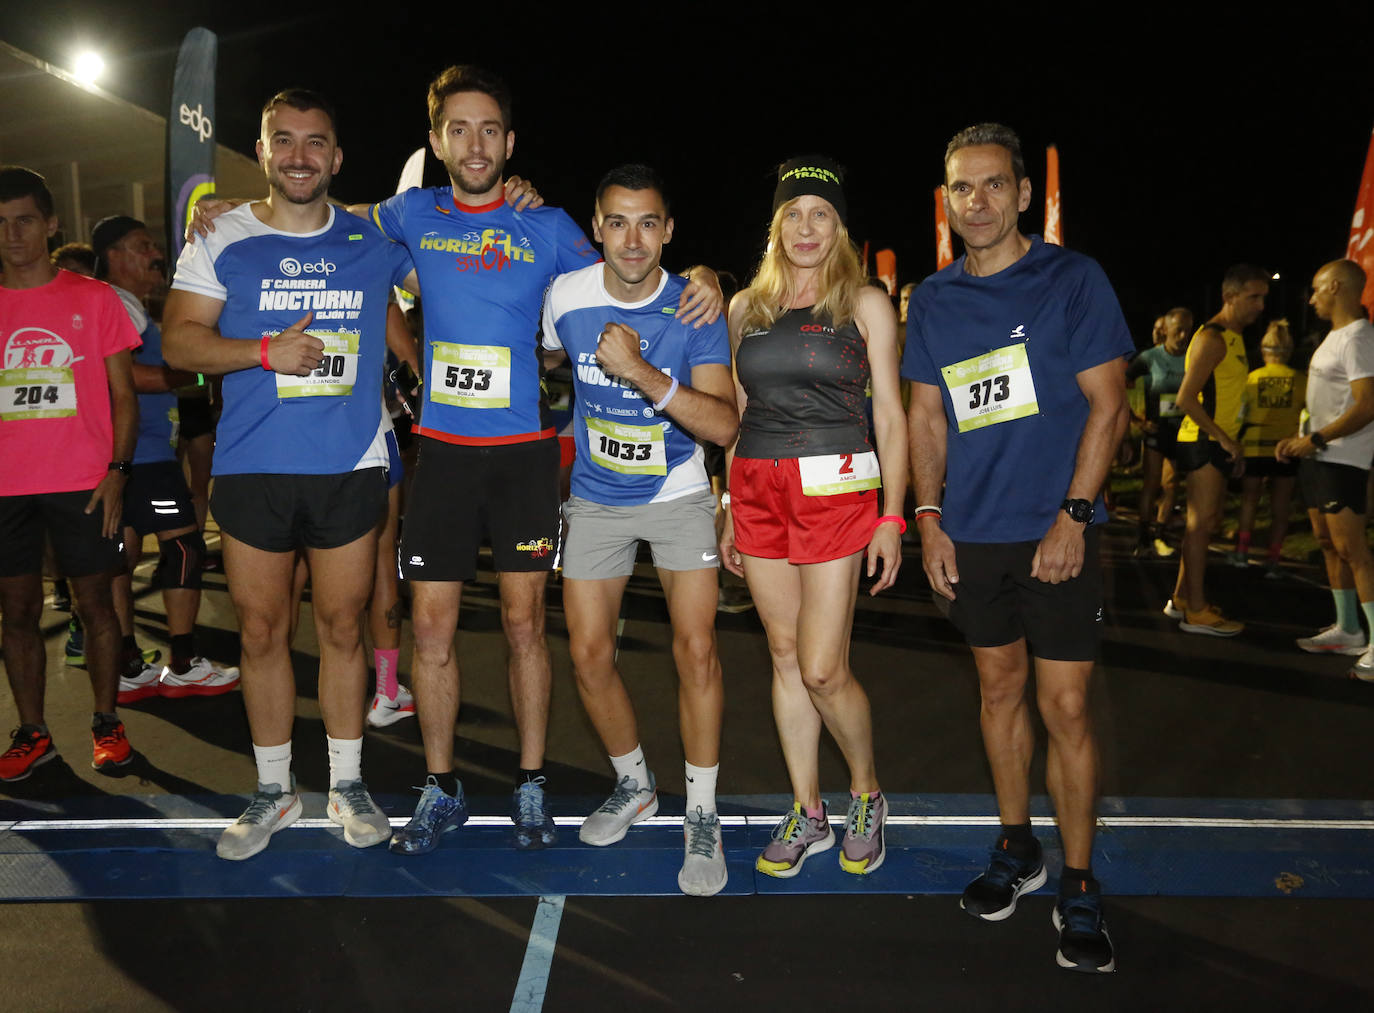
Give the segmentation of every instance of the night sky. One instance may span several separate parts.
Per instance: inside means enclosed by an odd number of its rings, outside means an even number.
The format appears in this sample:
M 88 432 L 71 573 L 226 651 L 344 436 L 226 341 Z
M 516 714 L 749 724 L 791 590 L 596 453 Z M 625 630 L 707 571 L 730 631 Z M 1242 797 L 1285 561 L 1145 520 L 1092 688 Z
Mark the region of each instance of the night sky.
M 828 152 L 849 166 L 850 231 L 858 241 L 896 249 L 900 281 L 917 280 L 934 269 L 932 205 L 945 143 L 959 128 L 980 120 L 999 119 L 1021 132 L 1035 194 L 1021 229 L 1042 230 L 1044 145 L 1060 146 L 1065 243 L 1099 259 L 1113 282 L 1138 341 L 1145 341 L 1153 317 L 1179 302 L 1206 316 L 1218 309 L 1220 275 L 1230 263 L 1249 259 L 1283 274 L 1266 317 L 1285 311 L 1302 328 L 1307 284 L 1319 264 L 1342 254 L 1374 116 L 1374 78 L 1368 53 L 1374 37 L 1374 4 L 1356 3 L 1293 8 L 1284 21 L 1259 14 L 1198 15 L 1199 5 L 1057 6 L 1060 17 L 944 5 L 888 16 L 854 5 L 753 7 L 745 4 L 609 4 L 577 19 L 563 12 L 588 8 L 519 6 L 484 15 L 455 4 L 427 17 L 393 17 L 343 29 L 309 17 L 288 18 L 281 3 L 104 4 L 60 1 L 0 13 L 0 39 L 65 68 L 83 41 L 96 45 L 109 63 L 102 87 L 165 115 L 176 50 L 186 30 L 200 24 L 219 34 L 218 140 L 251 155 L 262 100 L 283 86 L 314 86 L 337 101 L 345 163 L 332 193 L 350 203 L 391 194 L 406 155 L 426 142 L 425 86 L 450 62 L 478 62 L 506 76 L 515 94 L 516 149 L 508 170 L 532 178 L 545 196 L 587 227 L 595 182 L 607 168 L 627 160 L 647 161 L 665 173 L 678 223 L 666 266 L 703 262 L 748 276 L 763 244 L 776 164 L 802 151 Z M 447 182 L 431 157 L 425 182 Z

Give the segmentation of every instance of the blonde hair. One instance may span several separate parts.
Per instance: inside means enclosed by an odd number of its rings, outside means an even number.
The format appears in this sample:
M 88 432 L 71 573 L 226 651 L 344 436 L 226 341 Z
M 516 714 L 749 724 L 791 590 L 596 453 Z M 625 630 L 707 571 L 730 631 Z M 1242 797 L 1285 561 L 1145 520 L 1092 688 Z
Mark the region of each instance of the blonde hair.
M 770 225 L 768 246 L 748 287 L 739 294 L 745 299 L 745 307 L 741 320 L 741 334 L 770 328 L 790 305 L 796 293 L 792 272 L 782 246 L 781 229 L 786 214 L 796 200 L 782 204 L 775 212 Z M 819 298 L 811 308 L 813 318 L 826 318 L 837 328 L 852 322 L 859 294 L 867 282 L 866 270 L 843 222 L 835 215 L 835 239 L 827 258 L 820 268 Z
M 1260 344 L 1261 351 L 1265 351 L 1266 345 L 1276 352 L 1291 353 L 1294 344 L 1289 323 L 1284 317 L 1273 321 L 1269 324 Z

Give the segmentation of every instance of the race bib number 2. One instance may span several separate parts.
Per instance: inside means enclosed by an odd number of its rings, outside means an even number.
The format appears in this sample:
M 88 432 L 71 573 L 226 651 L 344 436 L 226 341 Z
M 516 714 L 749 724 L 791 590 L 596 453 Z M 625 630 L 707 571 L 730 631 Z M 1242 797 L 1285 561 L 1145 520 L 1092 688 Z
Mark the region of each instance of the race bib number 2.
M 1024 343 L 1017 343 L 942 368 L 941 373 L 950 394 L 959 432 L 965 432 L 1038 414 L 1038 404 Z
M 77 415 L 77 402 L 73 371 L 69 367 L 37 368 L 0 369 L 0 420 L 9 421 L 70 417 Z
M 283 400 L 317 396 L 347 396 L 352 394 L 357 376 L 360 336 L 358 332 L 326 332 L 313 330 L 305 332 L 323 341 L 324 347 L 321 365 L 306 376 L 276 373 L 277 396 Z
M 798 463 L 803 495 L 808 496 L 824 496 L 881 488 L 881 478 L 876 452 L 867 452 L 811 456 L 799 458 Z
M 445 342 L 434 342 L 432 346 L 430 385 L 430 399 L 437 403 L 458 407 L 482 409 L 508 408 L 510 403 L 511 368 L 509 347 L 467 345 Z
M 624 474 L 663 476 L 667 474 L 665 439 L 662 425 L 633 426 L 588 417 L 586 421 L 589 450 L 593 461 L 604 468 Z

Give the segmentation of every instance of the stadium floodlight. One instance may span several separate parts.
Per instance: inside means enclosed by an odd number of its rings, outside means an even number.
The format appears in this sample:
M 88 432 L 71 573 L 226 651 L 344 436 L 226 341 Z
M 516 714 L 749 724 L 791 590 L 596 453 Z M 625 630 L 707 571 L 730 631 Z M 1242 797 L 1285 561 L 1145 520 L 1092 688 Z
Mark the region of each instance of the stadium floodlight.
M 80 53 L 76 58 L 74 68 L 74 73 L 78 80 L 84 84 L 93 84 L 98 79 L 105 69 L 105 63 L 103 59 L 97 52 L 87 50 Z

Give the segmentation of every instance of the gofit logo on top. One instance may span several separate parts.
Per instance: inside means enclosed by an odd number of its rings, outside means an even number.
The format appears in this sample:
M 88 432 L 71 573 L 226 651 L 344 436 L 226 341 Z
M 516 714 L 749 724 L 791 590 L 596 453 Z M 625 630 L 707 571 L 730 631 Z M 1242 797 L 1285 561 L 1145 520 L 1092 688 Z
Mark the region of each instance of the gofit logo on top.
M 285 257 L 279 263 L 279 271 L 288 277 L 296 277 L 302 274 L 318 274 L 327 276 L 335 272 L 337 268 L 335 264 L 322 258 L 318 261 L 314 262 L 303 263 L 292 257 Z
M 179 119 L 182 124 L 189 126 L 199 137 L 202 144 L 213 136 L 213 127 L 211 119 L 203 113 L 203 105 L 199 103 L 194 109 L 190 109 L 184 102 L 179 109 Z

